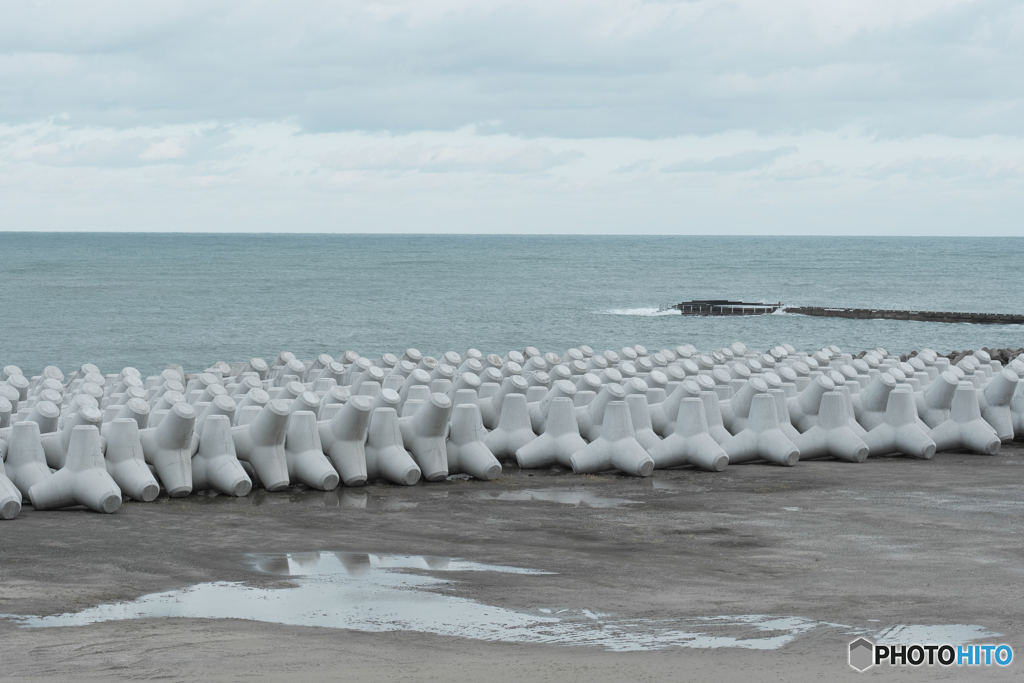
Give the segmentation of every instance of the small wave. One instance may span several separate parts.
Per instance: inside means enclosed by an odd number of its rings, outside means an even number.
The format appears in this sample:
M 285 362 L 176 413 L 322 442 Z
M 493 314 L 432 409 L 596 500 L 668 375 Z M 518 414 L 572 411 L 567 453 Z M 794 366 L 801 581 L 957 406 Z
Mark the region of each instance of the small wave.
M 681 313 L 676 309 L 659 310 L 658 308 L 632 308 L 630 309 L 610 309 L 598 312 L 601 314 L 612 315 L 643 316 L 648 317 L 653 316 L 676 315 Z
M 786 314 L 786 310 L 785 306 L 780 306 L 771 314 L 776 315 L 782 315 Z

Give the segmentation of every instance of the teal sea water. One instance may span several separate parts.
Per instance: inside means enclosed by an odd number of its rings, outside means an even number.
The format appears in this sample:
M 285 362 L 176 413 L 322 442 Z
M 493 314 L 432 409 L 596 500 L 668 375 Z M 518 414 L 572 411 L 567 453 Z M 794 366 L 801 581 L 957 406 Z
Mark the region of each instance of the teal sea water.
M 602 350 L 640 342 L 652 350 L 688 343 L 707 350 L 738 340 L 760 350 L 786 341 L 806 350 L 833 343 L 853 352 L 879 345 L 897 353 L 929 346 L 939 351 L 1024 345 L 1024 327 L 814 318 L 789 314 L 735 318 L 694 318 L 656 313 L 659 305 L 697 298 L 725 298 L 790 304 L 1024 313 L 1024 238 L 637 237 L 406 235 L 237 235 L 76 233 L 0 233 L 0 364 L 16 363 L 28 375 L 51 363 L 68 371 L 88 361 L 111 373 L 128 364 L 150 374 L 173 362 L 195 372 L 221 359 L 230 362 L 289 350 L 302 358 L 354 349 L 370 357 L 415 346 L 428 355 L 475 347 L 487 353 L 534 346 L 555 351 L 585 343 Z

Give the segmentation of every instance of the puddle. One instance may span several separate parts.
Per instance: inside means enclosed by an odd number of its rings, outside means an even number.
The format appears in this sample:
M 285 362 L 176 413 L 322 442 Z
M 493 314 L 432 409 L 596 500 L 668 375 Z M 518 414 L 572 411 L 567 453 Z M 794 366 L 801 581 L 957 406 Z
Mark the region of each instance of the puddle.
M 250 555 L 248 560 L 254 569 L 265 574 L 290 578 L 288 586 L 256 587 L 234 582 L 202 583 L 182 589 L 146 595 L 134 601 L 101 605 L 74 613 L 51 616 L 0 615 L 22 627 L 37 628 L 86 625 L 101 622 L 163 617 L 244 619 L 272 623 L 350 629 L 368 632 L 411 631 L 488 641 L 604 647 L 611 651 L 651 650 L 672 647 L 710 648 L 727 647 L 766 650 L 780 648 L 813 629 L 851 627 L 797 617 L 749 615 L 667 619 L 622 619 L 587 608 L 541 607 L 517 611 L 439 592 L 455 582 L 443 574 L 458 573 L 493 572 L 521 576 L 526 583 L 550 572 L 439 557 L 383 555 L 341 552 L 312 552 L 308 553 Z M 902 642 L 963 642 L 991 635 L 980 626 L 897 626 L 878 632 L 878 639 L 897 638 Z
M 580 489 L 568 490 L 550 489 L 546 490 L 531 490 L 492 492 L 485 491 L 472 493 L 472 498 L 478 500 L 527 501 L 544 501 L 576 506 L 583 505 L 594 508 L 615 508 L 627 505 L 641 504 L 642 501 L 597 496 L 592 492 Z
M 188 499 L 189 503 L 226 506 L 305 505 L 311 507 L 330 507 L 391 510 L 409 509 L 418 507 L 420 502 L 405 500 L 396 495 L 381 495 L 373 493 L 376 488 L 338 488 L 327 492 L 311 489 L 300 489 L 270 494 L 263 490 L 256 491 L 242 497 L 229 496 L 213 491 L 202 491 Z M 446 497 L 448 492 L 431 492 L 430 498 Z M 172 498 L 165 501 L 172 502 Z
M 702 486 L 685 481 L 657 478 L 653 477 L 648 480 L 654 490 L 693 493 L 701 493 L 709 491 L 708 487 Z

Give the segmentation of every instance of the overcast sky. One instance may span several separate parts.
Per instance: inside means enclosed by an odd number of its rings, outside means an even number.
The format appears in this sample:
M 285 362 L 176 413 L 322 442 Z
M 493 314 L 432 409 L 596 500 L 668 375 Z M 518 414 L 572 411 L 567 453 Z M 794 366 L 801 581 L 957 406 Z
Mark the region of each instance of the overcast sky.
M 6 0 L 0 22 L 0 230 L 153 230 L 242 231 L 875 234 L 1024 235 L 1024 3 L 998 0 L 544 1 L 435 0 L 362 2 Z

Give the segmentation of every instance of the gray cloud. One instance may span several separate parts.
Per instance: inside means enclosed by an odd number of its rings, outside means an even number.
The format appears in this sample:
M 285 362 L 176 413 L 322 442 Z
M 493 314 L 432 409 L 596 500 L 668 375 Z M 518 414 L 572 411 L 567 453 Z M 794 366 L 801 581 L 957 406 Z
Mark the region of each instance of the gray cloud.
M 640 159 L 630 164 L 621 166 L 614 169 L 611 173 L 622 173 L 645 172 L 649 171 L 653 168 L 654 160 L 652 159 Z
M 884 136 L 1024 134 L 1024 40 L 1024 10 L 1013 0 L 984 0 L 941 6 L 889 20 L 882 4 L 874 7 L 878 20 L 808 15 L 807 7 L 746 5 L 719 1 L 474 4 L 445 6 L 339 3 L 311 0 L 261 4 L 244 0 L 135 3 L 101 0 L 84 4 L 65 0 L 45 3 L 8 3 L 0 27 L 0 101 L 5 102 L 0 119 L 10 124 L 67 114 L 70 124 L 118 127 L 211 121 L 296 120 L 306 131 L 375 131 L 452 130 L 472 125 L 482 131 L 534 136 L 575 137 L 620 136 L 650 138 L 743 129 L 770 133 L 853 127 Z
M 398 171 L 415 171 L 431 173 L 468 172 L 480 171 L 517 174 L 541 172 L 576 162 L 584 157 L 585 153 L 575 150 L 556 152 L 540 145 L 524 145 L 512 147 L 485 147 L 481 145 L 433 145 L 415 144 L 404 147 L 370 148 L 331 155 L 323 159 L 328 166 L 341 170 Z
M 871 179 L 884 180 L 894 176 L 904 176 L 914 180 L 933 179 L 946 179 L 970 176 L 976 179 L 995 180 L 1024 177 L 1024 159 L 1015 162 L 997 161 L 986 158 L 973 159 L 961 156 L 930 157 L 919 155 L 914 155 L 897 159 L 891 162 L 874 166 L 865 175 Z
M 796 152 L 797 148 L 793 146 L 785 146 L 769 150 L 747 150 L 736 153 L 707 160 L 697 159 L 688 159 L 663 167 L 660 171 L 669 173 L 686 172 L 710 172 L 731 173 L 747 171 L 765 167 L 771 164 L 778 158 Z
M 157 164 L 192 164 L 203 161 L 228 158 L 246 150 L 244 147 L 229 145 L 234 138 L 232 134 L 214 130 L 203 134 L 195 134 L 96 138 L 82 142 L 70 142 L 56 135 L 46 136 L 33 140 L 28 144 L 0 144 L 0 148 L 11 161 L 33 163 L 52 166 L 79 166 L 112 168 L 141 166 Z

